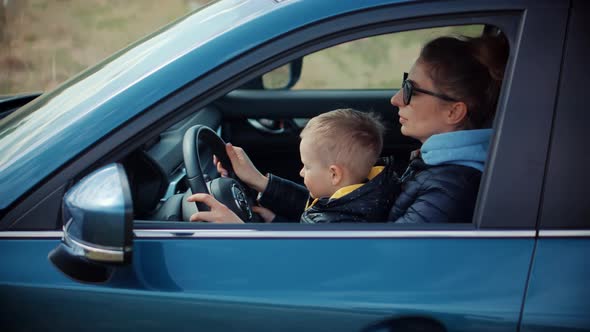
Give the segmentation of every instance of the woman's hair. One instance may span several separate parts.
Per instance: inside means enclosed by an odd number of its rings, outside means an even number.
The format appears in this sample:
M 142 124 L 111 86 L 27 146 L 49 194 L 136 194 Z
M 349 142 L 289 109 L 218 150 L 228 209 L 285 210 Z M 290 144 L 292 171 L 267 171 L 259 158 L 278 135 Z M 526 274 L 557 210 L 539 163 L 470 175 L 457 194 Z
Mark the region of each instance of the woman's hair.
M 326 165 L 339 164 L 347 168 L 353 175 L 361 180 L 365 178 L 381 153 L 385 128 L 375 114 L 362 112 L 351 109 L 339 109 L 321 114 L 311 119 L 302 131 L 300 137 L 312 137 L 320 157 Z
M 468 109 L 465 124 L 465 129 L 475 129 L 491 127 L 494 117 L 501 85 L 508 56 L 508 42 L 503 34 L 496 36 L 490 36 L 486 35 L 474 38 L 466 37 L 442 37 L 432 40 L 423 47 L 418 61 L 425 65 L 435 87 L 445 94 L 464 102 Z

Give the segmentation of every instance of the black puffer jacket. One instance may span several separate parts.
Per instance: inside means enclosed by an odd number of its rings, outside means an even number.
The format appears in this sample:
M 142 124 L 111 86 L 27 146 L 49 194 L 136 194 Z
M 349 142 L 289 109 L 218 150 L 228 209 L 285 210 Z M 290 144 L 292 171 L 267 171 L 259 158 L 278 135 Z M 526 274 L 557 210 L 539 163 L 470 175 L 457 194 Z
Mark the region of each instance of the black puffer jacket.
M 434 166 L 426 165 L 419 157 L 412 160 L 401 179 L 401 192 L 391 208 L 387 220 L 391 222 L 404 223 L 471 223 L 481 177 L 481 172 L 474 168 L 466 166 L 447 164 Z M 293 182 L 271 175 L 270 176 L 269 184 L 260 201 L 263 206 L 268 206 L 276 213 L 292 221 L 298 220 L 304 211 L 309 194 L 306 188 Z M 333 222 L 327 218 L 319 222 Z M 388 210 L 390 205 L 386 205 Z
M 269 207 L 279 216 L 274 222 L 300 221 L 302 223 L 325 223 L 348 222 L 382 222 L 386 221 L 392 205 L 399 193 L 400 189 L 399 180 L 392 167 L 385 167 L 380 173 L 360 187 L 343 196 L 336 199 L 324 198 L 319 199 L 306 210 L 305 203 L 309 197 L 309 193 L 305 187 L 275 176 L 270 175 L 269 184 L 259 200 L 262 205 Z
M 412 160 L 401 179 L 402 185 L 402 190 L 400 195 L 393 206 L 389 215 L 388 220 L 399 223 L 471 223 L 481 177 L 481 172 L 474 168 L 466 166 L 447 164 L 434 166 L 426 165 L 420 157 Z

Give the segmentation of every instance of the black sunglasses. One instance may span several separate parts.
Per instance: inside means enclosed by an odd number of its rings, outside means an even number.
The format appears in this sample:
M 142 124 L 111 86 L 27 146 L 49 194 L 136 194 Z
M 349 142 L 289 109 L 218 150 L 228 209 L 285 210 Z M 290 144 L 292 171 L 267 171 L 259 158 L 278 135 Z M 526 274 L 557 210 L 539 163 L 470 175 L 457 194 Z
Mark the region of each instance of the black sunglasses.
M 407 79 L 409 73 L 405 72 L 404 73 L 402 85 L 402 91 L 403 101 L 405 105 L 410 105 L 411 98 L 415 91 L 433 96 L 444 100 L 449 101 L 457 102 L 457 100 L 453 98 L 446 95 L 437 93 L 430 91 L 414 87 L 413 81 Z

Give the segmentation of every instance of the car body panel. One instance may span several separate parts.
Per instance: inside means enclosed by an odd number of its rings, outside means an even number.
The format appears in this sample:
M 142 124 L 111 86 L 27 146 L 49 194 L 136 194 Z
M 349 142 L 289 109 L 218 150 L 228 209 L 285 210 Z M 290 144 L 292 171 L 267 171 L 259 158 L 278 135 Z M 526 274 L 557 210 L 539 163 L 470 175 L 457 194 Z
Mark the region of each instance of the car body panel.
M 587 330 L 590 326 L 590 259 L 590 232 L 586 231 L 586 238 L 567 238 L 567 234 L 562 234 L 563 238 L 541 238 L 538 242 L 523 311 L 522 326 L 521 331 L 550 331 L 559 329 L 561 331 L 578 331 Z M 582 232 L 571 231 L 568 233 L 573 234 Z
M 95 285 L 81 284 L 62 275 L 42 254 L 59 244 L 57 240 L 0 241 L 0 251 L 9 256 L 12 269 L 0 271 L 0 297 L 4 313 L 2 325 L 15 331 L 42 326 L 38 322 L 25 319 L 35 315 L 34 308 L 26 304 L 33 301 L 46 307 L 43 317 L 53 317 L 50 328 L 99 330 L 144 328 L 149 329 L 197 329 L 228 331 L 237 329 L 264 331 L 329 330 L 356 331 L 392 317 L 426 316 L 442 323 L 451 331 L 469 331 L 485 329 L 489 331 L 516 331 L 520 309 L 534 242 L 532 238 L 483 239 L 475 238 L 402 238 L 339 239 L 284 239 L 260 238 L 240 239 L 200 238 L 197 230 L 194 236 L 173 236 L 169 238 L 135 237 L 133 266 L 120 269 L 109 283 Z
M 590 3 L 586 1 L 574 1 L 568 24 L 568 36 L 565 42 L 564 61 L 559 82 L 559 97 L 556 104 L 556 112 L 550 138 L 550 153 L 547 164 L 540 215 L 538 222 L 539 235 L 524 304 L 521 331 L 590 331 L 590 175 L 586 166 L 590 163 L 590 133 L 588 129 L 590 114 L 587 110 L 587 100 L 579 95 L 584 95 L 590 71 L 590 39 L 586 36 L 590 28 Z

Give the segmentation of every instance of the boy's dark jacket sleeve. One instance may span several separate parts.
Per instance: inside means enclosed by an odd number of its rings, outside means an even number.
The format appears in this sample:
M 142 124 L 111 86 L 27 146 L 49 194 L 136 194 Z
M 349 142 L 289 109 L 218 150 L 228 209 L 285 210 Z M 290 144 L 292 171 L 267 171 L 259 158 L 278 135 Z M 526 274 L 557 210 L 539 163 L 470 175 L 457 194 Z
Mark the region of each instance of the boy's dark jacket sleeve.
M 258 200 L 261 205 L 270 209 L 283 219 L 295 222 L 299 222 L 301 215 L 304 211 L 309 195 L 309 191 L 303 186 L 289 180 L 281 178 L 275 175 L 269 174 L 269 181 L 265 190 L 261 195 Z

